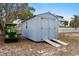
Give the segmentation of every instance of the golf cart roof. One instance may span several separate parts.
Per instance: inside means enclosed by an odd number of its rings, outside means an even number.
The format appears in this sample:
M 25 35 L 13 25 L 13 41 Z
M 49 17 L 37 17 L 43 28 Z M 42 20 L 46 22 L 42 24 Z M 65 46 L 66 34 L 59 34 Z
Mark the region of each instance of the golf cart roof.
M 5 26 L 16 26 L 18 24 L 10 23 L 5 23 Z

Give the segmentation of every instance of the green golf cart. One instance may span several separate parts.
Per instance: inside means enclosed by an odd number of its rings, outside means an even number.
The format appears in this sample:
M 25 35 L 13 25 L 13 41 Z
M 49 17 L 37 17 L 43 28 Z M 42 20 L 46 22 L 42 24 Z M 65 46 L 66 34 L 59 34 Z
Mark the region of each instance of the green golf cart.
M 19 40 L 16 32 L 17 32 L 15 28 L 16 24 L 10 23 L 6 23 L 5 26 L 5 34 L 4 32 L 5 36 L 5 43 L 18 42 L 18 40 Z

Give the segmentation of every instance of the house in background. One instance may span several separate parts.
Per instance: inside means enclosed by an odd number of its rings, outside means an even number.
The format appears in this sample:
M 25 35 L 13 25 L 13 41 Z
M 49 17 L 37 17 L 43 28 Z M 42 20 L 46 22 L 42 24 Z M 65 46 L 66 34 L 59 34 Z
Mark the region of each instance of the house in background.
M 15 27 L 17 31 L 18 34 L 21 34 L 21 25 L 23 20 L 17 18 L 17 19 L 12 22 L 15 24 L 17 24 Z
M 17 19 L 12 22 L 18 25 L 19 24 L 21 24 L 22 20 L 21 19 Z
M 59 26 L 60 27 L 64 27 L 64 21 L 65 21 L 63 16 L 60 16 L 56 15 L 58 16 Z

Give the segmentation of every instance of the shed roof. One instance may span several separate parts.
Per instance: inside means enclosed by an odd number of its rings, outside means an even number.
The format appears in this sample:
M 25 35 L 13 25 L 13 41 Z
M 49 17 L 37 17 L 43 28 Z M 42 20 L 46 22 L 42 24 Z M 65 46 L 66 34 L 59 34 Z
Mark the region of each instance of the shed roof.
M 52 13 L 48 11 L 49 12 L 46 12 L 41 14 L 35 15 L 37 16 L 45 14 L 49 14 L 53 16 L 62 18 L 64 17 L 59 15 L 53 14 Z
M 55 15 L 57 14 L 52 14 L 52 13 L 48 11 L 48 12 L 43 13 L 41 14 L 35 15 L 27 19 L 27 20 L 32 18 L 36 17 L 40 15 L 47 14 L 49 14 L 57 18 L 60 17 L 58 18 L 63 18 L 63 16 Z M 22 21 L 25 22 L 26 20 Z

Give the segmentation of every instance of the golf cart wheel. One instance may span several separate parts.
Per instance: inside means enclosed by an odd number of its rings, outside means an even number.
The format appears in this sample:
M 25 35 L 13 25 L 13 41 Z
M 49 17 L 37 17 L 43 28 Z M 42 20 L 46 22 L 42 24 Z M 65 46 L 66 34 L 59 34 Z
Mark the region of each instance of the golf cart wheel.
M 6 43 L 10 43 L 10 41 L 6 39 L 4 42 Z

